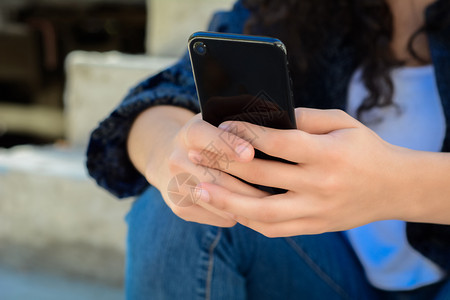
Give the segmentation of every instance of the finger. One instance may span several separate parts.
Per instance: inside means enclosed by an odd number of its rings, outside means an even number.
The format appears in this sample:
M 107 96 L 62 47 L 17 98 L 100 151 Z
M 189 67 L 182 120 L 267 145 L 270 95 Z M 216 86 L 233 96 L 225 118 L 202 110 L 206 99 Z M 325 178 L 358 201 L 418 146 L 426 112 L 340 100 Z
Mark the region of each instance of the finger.
M 319 109 L 301 108 L 296 108 L 295 111 L 296 117 L 297 129 L 307 132 L 311 134 L 326 134 L 333 131 L 341 129 L 358 127 L 360 123 L 355 119 L 350 116 L 342 110 L 333 109 L 323 110 Z
M 183 172 L 184 173 L 177 174 L 169 183 L 166 190 L 162 191 L 165 200 L 174 213 L 185 220 L 220 226 L 232 226 L 232 218 L 226 213 L 217 209 L 210 205 L 197 205 L 195 188 L 199 182 L 198 178 L 196 176 L 189 173 Z
M 311 134 L 295 129 L 285 130 L 287 129 L 275 129 L 261 126 L 245 122 L 235 121 L 228 121 L 221 124 L 218 128 L 222 128 L 234 136 L 238 136 L 247 141 L 255 148 L 260 150 L 268 155 L 299 163 L 307 161 L 314 158 L 318 145 L 318 140 L 314 138 Z
M 179 217 L 186 221 L 199 223 L 201 224 L 205 224 L 222 227 L 231 227 L 235 225 L 236 221 L 231 218 L 230 215 L 224 213 L 218 214 L 214 211 L 210 211 L 201 206 L 195 205 L 187 207 L 179 207 L 174 205 L 170 207 L 174 213 Z
M 249 220 L 265 223 L 276 223 L 288 221 L 313 215 L 316 210 L 312 202 L 307 200 L 301 201 L 297 198 L 294 202 L 289 192 L 284 194 L 272 195 L 264 197 L 251 197 L 238 194 L 217 185 L 209 183 L 202 183 L 198 186 L 199 190 L 198 201 L 202 201 L 207 203 L 222 211 L 228 212 L 236 216 L 240 216 Z
M 189 156 L 192 162 L 197 164 L 205 168 L 220 170 L 254 184 L 259 184 L 259 185 L 275 187 L 288 190 L 291 190 L 295 187 L 299 187 L 292 183 L 294 178 L 298 177 L 298 170 L 299 166 L 271 160 L 254 158 L 252 161 L 244 163 L 236 162 L 227 163 L 219 160 L 212 163 L 201 155 L 197 153 Z M 221 185 L 224 186 L 232 186 L 230 185 Z M 277 177 L 272 175 L 277 174 Z
M 254 155 L 254 149 L 247 141 L 235 135 L 231 135 L 227 132 L 212 125 L 202 120 L 197 119 L 192 121 L 189 125 L 184 128 L 181 135 L 185 144 L 188 148 L 202 152 L 203 151 L 208 152 L 227 157 L 231 160 L 244 161 L 248 161 L 252 159 Z
M 269 193 L 260 190 L 232 176 L 224 171 L 215 169 L 200 165 L 196 165 L 187 161 L 186 165 L 182 168 L 183 172 L 187 172 L 196 176 L 196 184 L 203 182 L 211 182 L 218 185 L 228 188 L 229 190 L 243 195 L 257 197 L 264 197 L 269 195 Z
M 251 197 L 263 197 L 271 195 L 266 192 L 260 190 L 234 177 L 227 173 L 215 170 L 210 169 L 211 174 L 214 170 L 216 172 L 217 176 L 213 178 L 209 176 L 208 181 L 200 181 L 203 182 L 209 182 L 226 188 L 235 193 Z
M 229 213 L 218 209 L 211 205 L 210 204 L 199 201 L 196 202 L 197 206 L 201 207 L 207 211 L 221 217 L 222 218 L 226 220 L 234 220 L 232 215 Z
M 230 175 L 217 170 L 211 169 L 193 164 L 186 157 L 182 158 L 184 154 L 180 153 L 174 157 L 173 157 L 176 162 L 171 169 L 172 174 L 175 174 L 173 178 L 169 183 L 165 192 L 167 196 L 165 198 L 172 207 L 191 206 L 197 203 L 192 195 L 192 191 L 198 183 L 203 182 L 215 182 L 215 183 L 229 188 L 233 191 L 244 195 L 262 197 L 263 197 L 269 194 L 253 187 Z M 227 217 L 229 218 L 227 215 L 210 205 L 202 205 L 202 208 L 216 216 Z M 211 224 L 211 218 L 203 219 L 202 223 Z M 199 216 L 194 215 L 188 220 L 196 221 Z M 174 189 L 171 183 L 176 182 L 175 185 L 178 187 Z
M 191 221 L 223 227 L 230 227 L 234 221 L 230 216 L 230 214 L 213 206 L 210 204 L 199 201 L 195 195 L 195 191 L 185 191 L 188 199 L 184 201 L 182 206 L 179 205 L 179 202 L 174 199 L 173 195 L 168 197 L 170 200 L 171 205 L 175 213 L 187 221 Z M 225 186 L 230 186 L 234 192 L 241 193 L 244 195 L 259 197 L 263 197 L 268 195 L 268 193 L 259 190 L 225 173 L 219 176 L 216 181 L 219 184 L 225 184 Z M 201 207 L 203 211 L 198 211 L 195 207 Z M 179 186 L 179 192 L 183 192 L 183 188 Z M 193 178 L 193 181 L 198 183 L 198 179 Z M 186 205 L 186 202 L 190 202 L 192 205 Z M 184 190 L 189 189 L 189 187 L 185 187 Z M 192 186 L 192 184 L 187 183 Z
M 278 223 L 265 223 L 257 221 L 251 220 L 238 216 L 233 218 L 240 224 L 252 229 L 270 238 L 285 237 L 289 237 L 301 235 L 305 235 L 320 234 L 325 232 L 338 231 L 327 227 L 324 222 L 314 218 L 304 218 Z
M 195 185 L 201 182 L 212 182 L 216 184 L 227 188 L 236 193 L 248 196 L 259 197 L 263 197 L 269 195 L 268 193 L 260 190 L 250 185 L 243 182 L 237 178 L 231 176 L 228 172 L 193 163 L 187 159 L 179 162 L 178 167 L 179 173 L 186 173 L 194 175 L 195 179 Z

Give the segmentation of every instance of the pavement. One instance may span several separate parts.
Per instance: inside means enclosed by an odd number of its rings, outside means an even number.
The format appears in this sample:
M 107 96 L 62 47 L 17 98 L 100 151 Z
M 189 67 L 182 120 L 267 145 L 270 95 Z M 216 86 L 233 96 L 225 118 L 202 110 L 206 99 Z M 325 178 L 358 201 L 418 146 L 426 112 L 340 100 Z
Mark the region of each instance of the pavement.
M 122 287 L 116 287 L 77 278 L 71 278 L 43 272 L 33 271 L 22 271 L 0 266 L 0 300 L 26 300 L 30 299 L 37 300 L 58 300 L 62 299 L 67 300 L 114 300 L 125 299 Z

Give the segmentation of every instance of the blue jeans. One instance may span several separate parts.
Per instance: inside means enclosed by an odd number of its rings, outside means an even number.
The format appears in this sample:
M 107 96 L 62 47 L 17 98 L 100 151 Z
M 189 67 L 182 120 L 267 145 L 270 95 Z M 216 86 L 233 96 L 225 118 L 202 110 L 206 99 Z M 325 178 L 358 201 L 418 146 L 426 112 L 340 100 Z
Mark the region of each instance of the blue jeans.
M 223 228 L 187 222 L 174 215 L 164 202 L 158 190 L 150 187 L 134 204 L 127 217 L 129 228 L 127 243 L 126 274 L 126 297 L 133 300 L 146 299 L 260 299 L 446 299 L 450 299 L 450 281 L 446 281 L 410 292 L 385 292 L 376 289 L 369 284 L 361 266 L 352 250 L 341 233 L 329 233 L 317 235 L 270 239 L 239 224 L 232 228 Z

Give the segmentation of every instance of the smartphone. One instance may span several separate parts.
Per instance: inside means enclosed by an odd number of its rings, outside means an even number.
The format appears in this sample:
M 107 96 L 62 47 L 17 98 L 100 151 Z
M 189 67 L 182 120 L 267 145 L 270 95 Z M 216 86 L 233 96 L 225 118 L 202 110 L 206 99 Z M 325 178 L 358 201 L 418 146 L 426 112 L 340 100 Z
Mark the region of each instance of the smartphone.
M 279 40 L 274 38 L 236 34 L 229 34 L 210 32 L 196 32 L 189 38 L 188 45 L 192 68 L 203 119 L 213 125 L 218 127 L 222 122 L 231 120 L 244 121 L 266 127 L 281 129 L 296 129 L 296 124 L 293 100 L 292 83 L 289 74 L 286 46 Z M 255 149 L 255 158 L 270 159 L 291 163 L 281 159 L 273 157 Z M 281 193 L 286 191 L 276 188 L 256 186 L 261 189 L 273 193 Z M 256 132 L 251 132 L 251 136 L 258 137 Z

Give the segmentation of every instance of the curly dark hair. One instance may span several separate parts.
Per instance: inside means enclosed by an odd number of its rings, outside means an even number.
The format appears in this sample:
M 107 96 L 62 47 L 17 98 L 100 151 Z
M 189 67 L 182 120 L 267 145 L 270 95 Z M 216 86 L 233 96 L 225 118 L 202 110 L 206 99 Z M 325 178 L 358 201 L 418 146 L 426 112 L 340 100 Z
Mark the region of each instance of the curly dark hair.
M 340 35 L 356 49 L 356 60 L 362 68 L 362 80 L 370 93 L 357 110 L 358 118 L 365 111 L 377 106 L 387 106 L 393 104 L 392 98 L 394 89 L 392 81 L 389 75 L 391 69 L 405 63 L 395 58 L 390 48 L 390 44 L 393 34 L 393 17 L 386 0 L 244 0 L 244 5 L 251 11 L 251 15 L 246 24 L 244 31 L 249 34 L 274 36 L 282 40 L 288 49 L 291 72 L 294 82 L 294 88 L 306 70 L 314 64 L 316 53 L 320 53 L 325 41 L 338 30 Z M 426 24 L 410 37 L 408 49 L 412 56 L 423 63 L 430 63 L 426 59 L 419 57 L 414 48 L 414 39 L 421 33 L 442 28 L 449 25 L 450 19 L 450 0 L 439 0 L 439 9 L 435 11 L 431 21 Z

